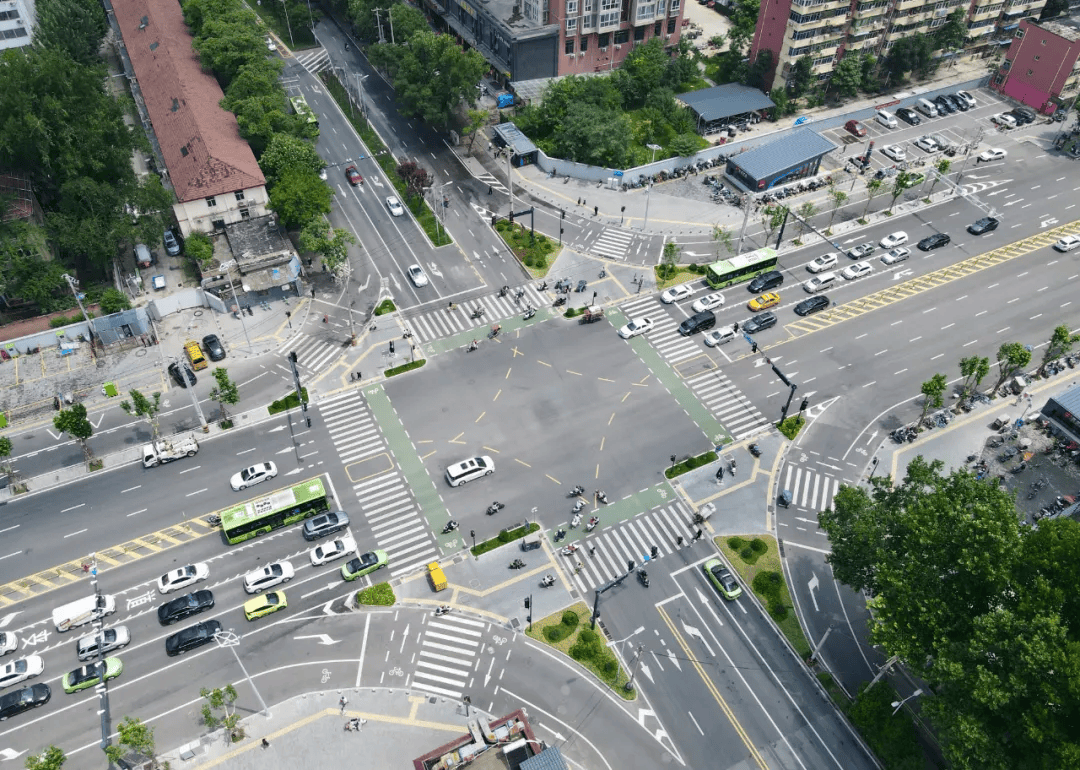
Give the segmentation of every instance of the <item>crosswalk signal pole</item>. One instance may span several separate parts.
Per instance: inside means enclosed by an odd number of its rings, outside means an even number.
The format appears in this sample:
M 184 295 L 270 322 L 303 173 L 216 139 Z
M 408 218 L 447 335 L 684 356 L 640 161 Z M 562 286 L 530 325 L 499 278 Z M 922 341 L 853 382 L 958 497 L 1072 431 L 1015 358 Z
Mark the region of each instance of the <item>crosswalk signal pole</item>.
M 301 385 L 297 367 L 297 363 L 298 359 L 295 351 L 290 351 L 288 357 L 293 378 L 295 391 L 296 395 L 304 413 L 308 412 L 308 404 L 303 392 Z M 305 414 L 306 423 L 307 427 L 311 427 L 311 418 Z

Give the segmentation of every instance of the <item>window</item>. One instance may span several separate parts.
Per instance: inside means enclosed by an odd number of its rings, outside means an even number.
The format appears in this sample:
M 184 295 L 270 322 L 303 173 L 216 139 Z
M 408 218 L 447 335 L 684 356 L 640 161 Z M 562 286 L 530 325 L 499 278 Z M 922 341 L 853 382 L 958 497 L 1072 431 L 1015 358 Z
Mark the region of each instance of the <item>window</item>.
M 598 46 L 602 48 L 608 47 L 610 43 L 610 33 L 604 33 L 599 35 L 598 36 Z
M 677 17 L 670 17 L 668 20 L 667 30 L 668 34 L 674 34 L 676 27 Z
M 583 12 L 587 14 L 594 12 L 594 0 L 583 0 Z
M 251 215 L 248 208 L 244 208 L 240 210 L 241 218 L 244 221 L 249 220 Z
M 677 12 L 681 6 L 680 7 L 681 0 L 672 0 L 670 9 L 672 13 Z
M 566 16 L 576 16 L 578 13 L 578 0 L 566 0 Z
M 628 43 L 629 39 L 629 30 L 619 30 L 614 33 L 614 43 L 617 45 Z
M 600 12 L 599 23 L 600 27 L 604 27 L 618 25 L 621 11 L 621 4 L 620 0 L 600 0 Z
M 576 33 L 578 18 L 571 18 L 566 20 L 566 29 L 568 34 Z M 571 40 L 566 41 L 572 45 L 573 41 Z
M 655 5 L 652 3 L 642 3 L 637 6 L 637 20 L 640 21 L 647 20 L 653 17 L 655 12 Z M 641 28 L 636 28 L 635 31 Z
M 565 40 L 565 53 L 569 55 L 573 55 L 575 51 L 575 42 L 573 38 L 569 38 Z
M 665 16 L 665 0 L 660 0 L 656 4 L 656 16 Z
M 580 40 L 580 51 L 583 53 L 588 51 L 588 47 L 589 39 L 588 37 L 581 37 Z
M 216 199 L 213 197 L 206 198 L 206 203 L 209 208 L 212 208 L 216 207 Z
M 645 27 L 636 27 L 634 30 L 634 39 L 636 43 L 644 42 L 645 32 Z
M 1023 38 L 1024 34 L 1024 30 L 1022 28 L 1017 30 L 1015 34 L 1015 38 Z
M 662 33 L 662 21 L 657 21 L 654 26 L 654 36 L 660 36 Z
M 236 201 L 241 202 L 245 201 L 245 193 L 241 190 L 234 193 Z

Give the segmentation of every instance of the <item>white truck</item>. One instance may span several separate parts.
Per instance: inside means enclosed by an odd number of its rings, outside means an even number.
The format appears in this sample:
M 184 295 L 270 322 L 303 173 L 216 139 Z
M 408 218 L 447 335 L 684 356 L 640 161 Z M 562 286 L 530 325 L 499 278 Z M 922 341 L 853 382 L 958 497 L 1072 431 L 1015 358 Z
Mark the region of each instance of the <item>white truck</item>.
M 193 456 L 199 449 L 199 444 L 192 434 L 182 438 L 170 439 L 160 439 L 155 443 L 143 445 L 143 467 L 150 468 L 183 457 Z
M 98 618 L 102 618 L 116 612 L 116 604 L 115 597 L 111 595 L 102 595 L 100 598 L 104 606 L 99 609 L 97 596 L 89 596 L 54 609 L 52 615 L 53 622 L 58 632 L 66 632 L 72 628 L 86 624 Z

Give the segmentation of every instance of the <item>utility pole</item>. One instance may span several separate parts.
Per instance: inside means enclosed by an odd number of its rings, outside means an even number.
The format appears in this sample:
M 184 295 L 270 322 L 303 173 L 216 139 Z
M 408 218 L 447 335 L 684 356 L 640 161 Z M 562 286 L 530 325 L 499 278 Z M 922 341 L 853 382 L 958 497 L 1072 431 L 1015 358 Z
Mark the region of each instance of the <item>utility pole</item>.
M 69 274 L 65 273 L 61 276 L 68 284 L 75 298 L 84 319 L 87 324 L 92 357 L 96 357 L 96 353 L 94 345 L 93 335 L 89 321 L 90 320 L 82 303 L 83 295 L 77 289 L 79 281 Z
M 508 187 L 509 194 L 510 212 L 513 212 L 514 208 L 513 197 L 513 186 L 511 160 L 511 154 L 509 147 L 507 147 L 507 165 Z
M 103 613 L 95 615 L 94 622 L 98 643 L 96 659 L 96 664 L 101 674 L 101 681 L 98 686 L 101 720 L 101 741 L 100 746 L 104 751 L 110 744 L 111 731 L 107 680 L 104 674 L 105 669 L 104 656 L 104 617 Z M 103 611 L 105 607 L 105 597 L 102 595 L 97 577 L 97 571 L 96 552 L 90 554 L 91 561 L 90 568 L 91 582 L 94 592 L 97 610 Z
M 644 643 L 639 643 L 634 660 L 633 659 L 630 677 L 624 687 L 625 691 L 630 691 L 634 689 L 633 684 L 637 669 L 643 654 L 644 648 Z
M 736 250 L 736 256 L 741 254 L 744 238 L 750 213 L 753 203 L 753 196 L 749 193 L 745 193 L 743 203 L 744 217 Z
M 174 363 L 177 367 L 177 371 L 181 378 L 183 378 L 188 385 L 184 388 L 191 398 L 193 406 L 198 416 L 203 432 L 208 434 L 209 428 L 193 386 L 187 379 L 187 374 L 190 370 L 187 364 L 178 358 L 174 358 Z
M 376 16 L 379 34 L 379 43 L 384 43 L 385 40 L 381 23 L 381 18 L 379 14 L 385 9 L 376 8 L 372 10 Z
M 235 308 L 241 321 L 242 326 L 249 351 L 253 352 L 253 350 L 244 319 L 244 309 L 239 306 L 237 295 L 231 272 L 231 268 L 236 264 L 235 260 L 227 260 L 222 266 L 226 269 L 226 273 L 233 296 Z
M 264 716 L 269 717 L 270 713 L 267 705 L 260 694 L 240 658 L 236 649 L 240 642 L 240 637 L 231 629 L 227 631 L 222 630 L 215 633 L 213 637 L 219 647 L 226 647 L 231 650 L 248 683 L 251 687 L 262 706 Z

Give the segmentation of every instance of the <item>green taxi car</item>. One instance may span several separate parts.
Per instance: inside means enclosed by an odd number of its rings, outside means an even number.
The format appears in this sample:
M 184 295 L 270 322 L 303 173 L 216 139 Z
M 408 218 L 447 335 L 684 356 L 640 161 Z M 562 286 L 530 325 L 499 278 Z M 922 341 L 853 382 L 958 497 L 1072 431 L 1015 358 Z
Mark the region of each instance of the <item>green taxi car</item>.
M 95 662 L 74 670 L 65 675 L 62 680 L 62 685 L 65 692 L 69 694 L 75 693 L 97 685 L 103 680 L 108 680 L 118 677 L 123 671 L 122 661 L 116 657 L 108 657 L 101 663 Z M 104 677 L 102 677 L 102 667 L 104 671 Z
M 711 559 L 704 564 L 702 569 L 723 597 L 728 600 L 733 600 L 742 595 L 742 589 L 728 568 L 718 559 Z
M 244 605 L 244 613 L 247 620 L 252 621 L 283 609 L 287 607 L 286 594 L 282 591 L 271 591 L 249 600 Z
M 341 575 L 345 581 L 352 581 L 386 566 L 389 560 L 387 552 L 380 550 L 363 553 L 358 557 L 351 560 L 341 567 Z

